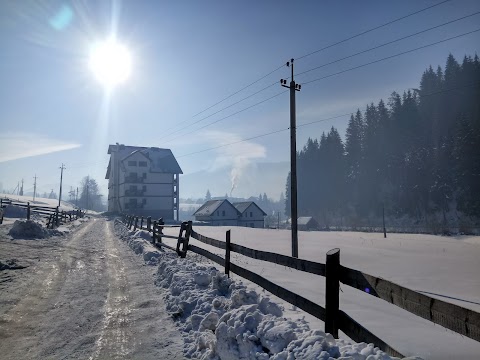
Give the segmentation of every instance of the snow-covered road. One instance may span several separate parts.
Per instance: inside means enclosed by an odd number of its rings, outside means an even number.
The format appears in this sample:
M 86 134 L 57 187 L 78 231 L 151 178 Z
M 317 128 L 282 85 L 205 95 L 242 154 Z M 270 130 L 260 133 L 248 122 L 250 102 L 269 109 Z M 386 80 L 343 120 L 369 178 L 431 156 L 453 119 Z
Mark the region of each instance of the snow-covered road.
M 99 359 L 134 358 L 151 359 L 160 357 L 164 359 L 182 359 L 182 340 L 171 319 L 166 312 L 159 288 L 153 285 L 154 268 L 147 266 L 114 235 L 112 222 L 102 219 L 94 219 L 66 237 L 54 237 L 42 240 L 12 240 L 8 238 L 4 227 L 0 228 L 0 259 L 16 258 L 19 264 L 29 266 L 21 270 L 0 271 L 0 352 L 2 359 L 64 359 Z

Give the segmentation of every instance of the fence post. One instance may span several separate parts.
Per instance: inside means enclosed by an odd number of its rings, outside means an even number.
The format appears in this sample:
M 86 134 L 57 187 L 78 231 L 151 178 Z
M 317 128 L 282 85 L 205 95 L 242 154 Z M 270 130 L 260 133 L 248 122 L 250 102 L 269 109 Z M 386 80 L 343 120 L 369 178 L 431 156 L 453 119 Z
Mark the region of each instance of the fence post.
M 147 231 L 150 232 L 151 230 L 151 216 L 147 217 Z
M 157 221 L 155 221 L 153 222 L 152 235 L 152 242 L 155 246 L 156 242 L 156 235 L 157 225 Z
M 181 225 L 177 243 L 176 251 L 177 253 L 181 258 L 185 258 L 187 253 L 190 234 L 191 234 L 192 226 L 192 221 L 187 221 L 189 222 L 183 222 Z
M 27 220 L 30 220 L 31 209 L 30 208 L 30 202 L 28 202 L 27 205 Z
M 163 218 L 160 218 L 158 221 L 158 232 L 157 236 L 160 243 L 162 243 L 163 228 L 165 227 L 161 226 L 165 224 Z
M 231 231 L 229 230 L 227 231 L 226 232 L 226 245 L 225 262 L 225 266 L 224 264 L 225 269 L 225 273 L 229 278 L 230 266 L 230 249 L 231 235 Z
M 138 226 L 138 216 L 136 216 L 135 219 L 134 228 L 134 230 L 135 232 Z
M 384 238 L 388 237 L 386 235 L 385 217 L 385 209 L 383 204 L 382 210 L 383 220 L 383 224 Z
M 331 333 L 334 338 L 338 338 L 338 321 L 339 299 L 339 283 L 340 261 L 340 249 L 336 248 L 327 252 L 326 257 L 326 292 L 325 307 L 326 311 L 325 324 L 325 332 Z
M 59 225 L 59 208 L 57 205 L 55 212 L 55 223 L 58 228 Z
M 143 229 L 143 225 L 144 219 L 142 215 L 140 225 L 140 229 Z

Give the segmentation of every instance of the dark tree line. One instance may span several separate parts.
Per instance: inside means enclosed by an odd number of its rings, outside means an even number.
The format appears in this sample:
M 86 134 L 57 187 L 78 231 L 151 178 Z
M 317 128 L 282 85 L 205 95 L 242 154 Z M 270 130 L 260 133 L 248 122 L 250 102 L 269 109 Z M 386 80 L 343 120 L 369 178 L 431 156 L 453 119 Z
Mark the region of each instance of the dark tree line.
M 309 139 L 303 149 L 297 154 L 298 190 L 298 215 L 313 215 L 326 225 L 349 225 L 366 224 L 372 219 L 378 219 L 381 215 L 383 205 L 388 216 L 400 217 L 406 216 L 418 222 L 426 220 L 433 215 L 442 217 L 446 224 L 449 211 L 456 210 L 467 216 L 480 217 L 480 64 L 478 56 L 465 56 L 461 65 L 449 54 L 444 70 L 440 66 L 435 70 L 430 66 L 422 75 L 419 88 L 406 91 L 401 95 L 393 91 L 388 101 L 368 104 L 363 112 L 359 110 L 350 117 L 344 142 L 334 126 L 327 134 L 323 133 L 319 140 Z M 286 214 L 290 215 L 290 176 L 288 176 L 286 191 Z

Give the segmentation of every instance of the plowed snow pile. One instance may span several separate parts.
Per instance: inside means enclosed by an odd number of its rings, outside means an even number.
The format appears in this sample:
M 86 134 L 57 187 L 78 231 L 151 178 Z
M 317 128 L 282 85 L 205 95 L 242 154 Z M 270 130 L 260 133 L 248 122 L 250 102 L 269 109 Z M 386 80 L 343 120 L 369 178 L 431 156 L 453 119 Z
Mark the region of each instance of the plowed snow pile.
M 168 290 L 165 300 L 169 313 L 176 319 L 184 337 L 184 353 L 188 358 L 217 360 L 258 359 L 286 360 L 301 359 L 337 360 L 394 360 L 398 358 L 388 356 L 372 344 L 354 343 L 336 338 L 320 330 L 311 330 L 305 320 L 291 320 L 284 317 L 280 306 L 271 301 L 269 297 L 248 289 L 240 282 L 233 281 L 214 267 L 201 265 L 187 259 L 180 258 L 174 253 L 160 251 L 158 257 L 158 267 L 155 284 Z M 146 243 L 145 234 L 129 232 L 121 223 L 117 223 L 123 239 L 139 254 L 140 242 Z M 421 359 L 417 357 L 408 357 L 409 360 Z
M 48 230 L 44 228 L 39 224 L 31 220 L 18 220 L 14 222 L 14 223 L 8 234 L 14 238 L 27 239 L 41 239 L 45 238 L 49 236 Z

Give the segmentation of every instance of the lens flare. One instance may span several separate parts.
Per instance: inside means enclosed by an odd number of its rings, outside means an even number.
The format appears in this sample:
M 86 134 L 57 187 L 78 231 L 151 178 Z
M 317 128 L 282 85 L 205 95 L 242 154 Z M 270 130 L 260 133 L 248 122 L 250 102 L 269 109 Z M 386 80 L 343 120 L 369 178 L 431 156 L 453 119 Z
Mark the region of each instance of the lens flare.
M 104 42 L 100 42 L 96 44 L 91 48 L 89 60 L 89 66 L 92 71 L 99 82 L 103 84 L 106 88 L 111 88 L 126 81 L 129 77 L 131 72 L 132 62 L 130 53 L 126 47 L 112 39 L 110 39 Z

